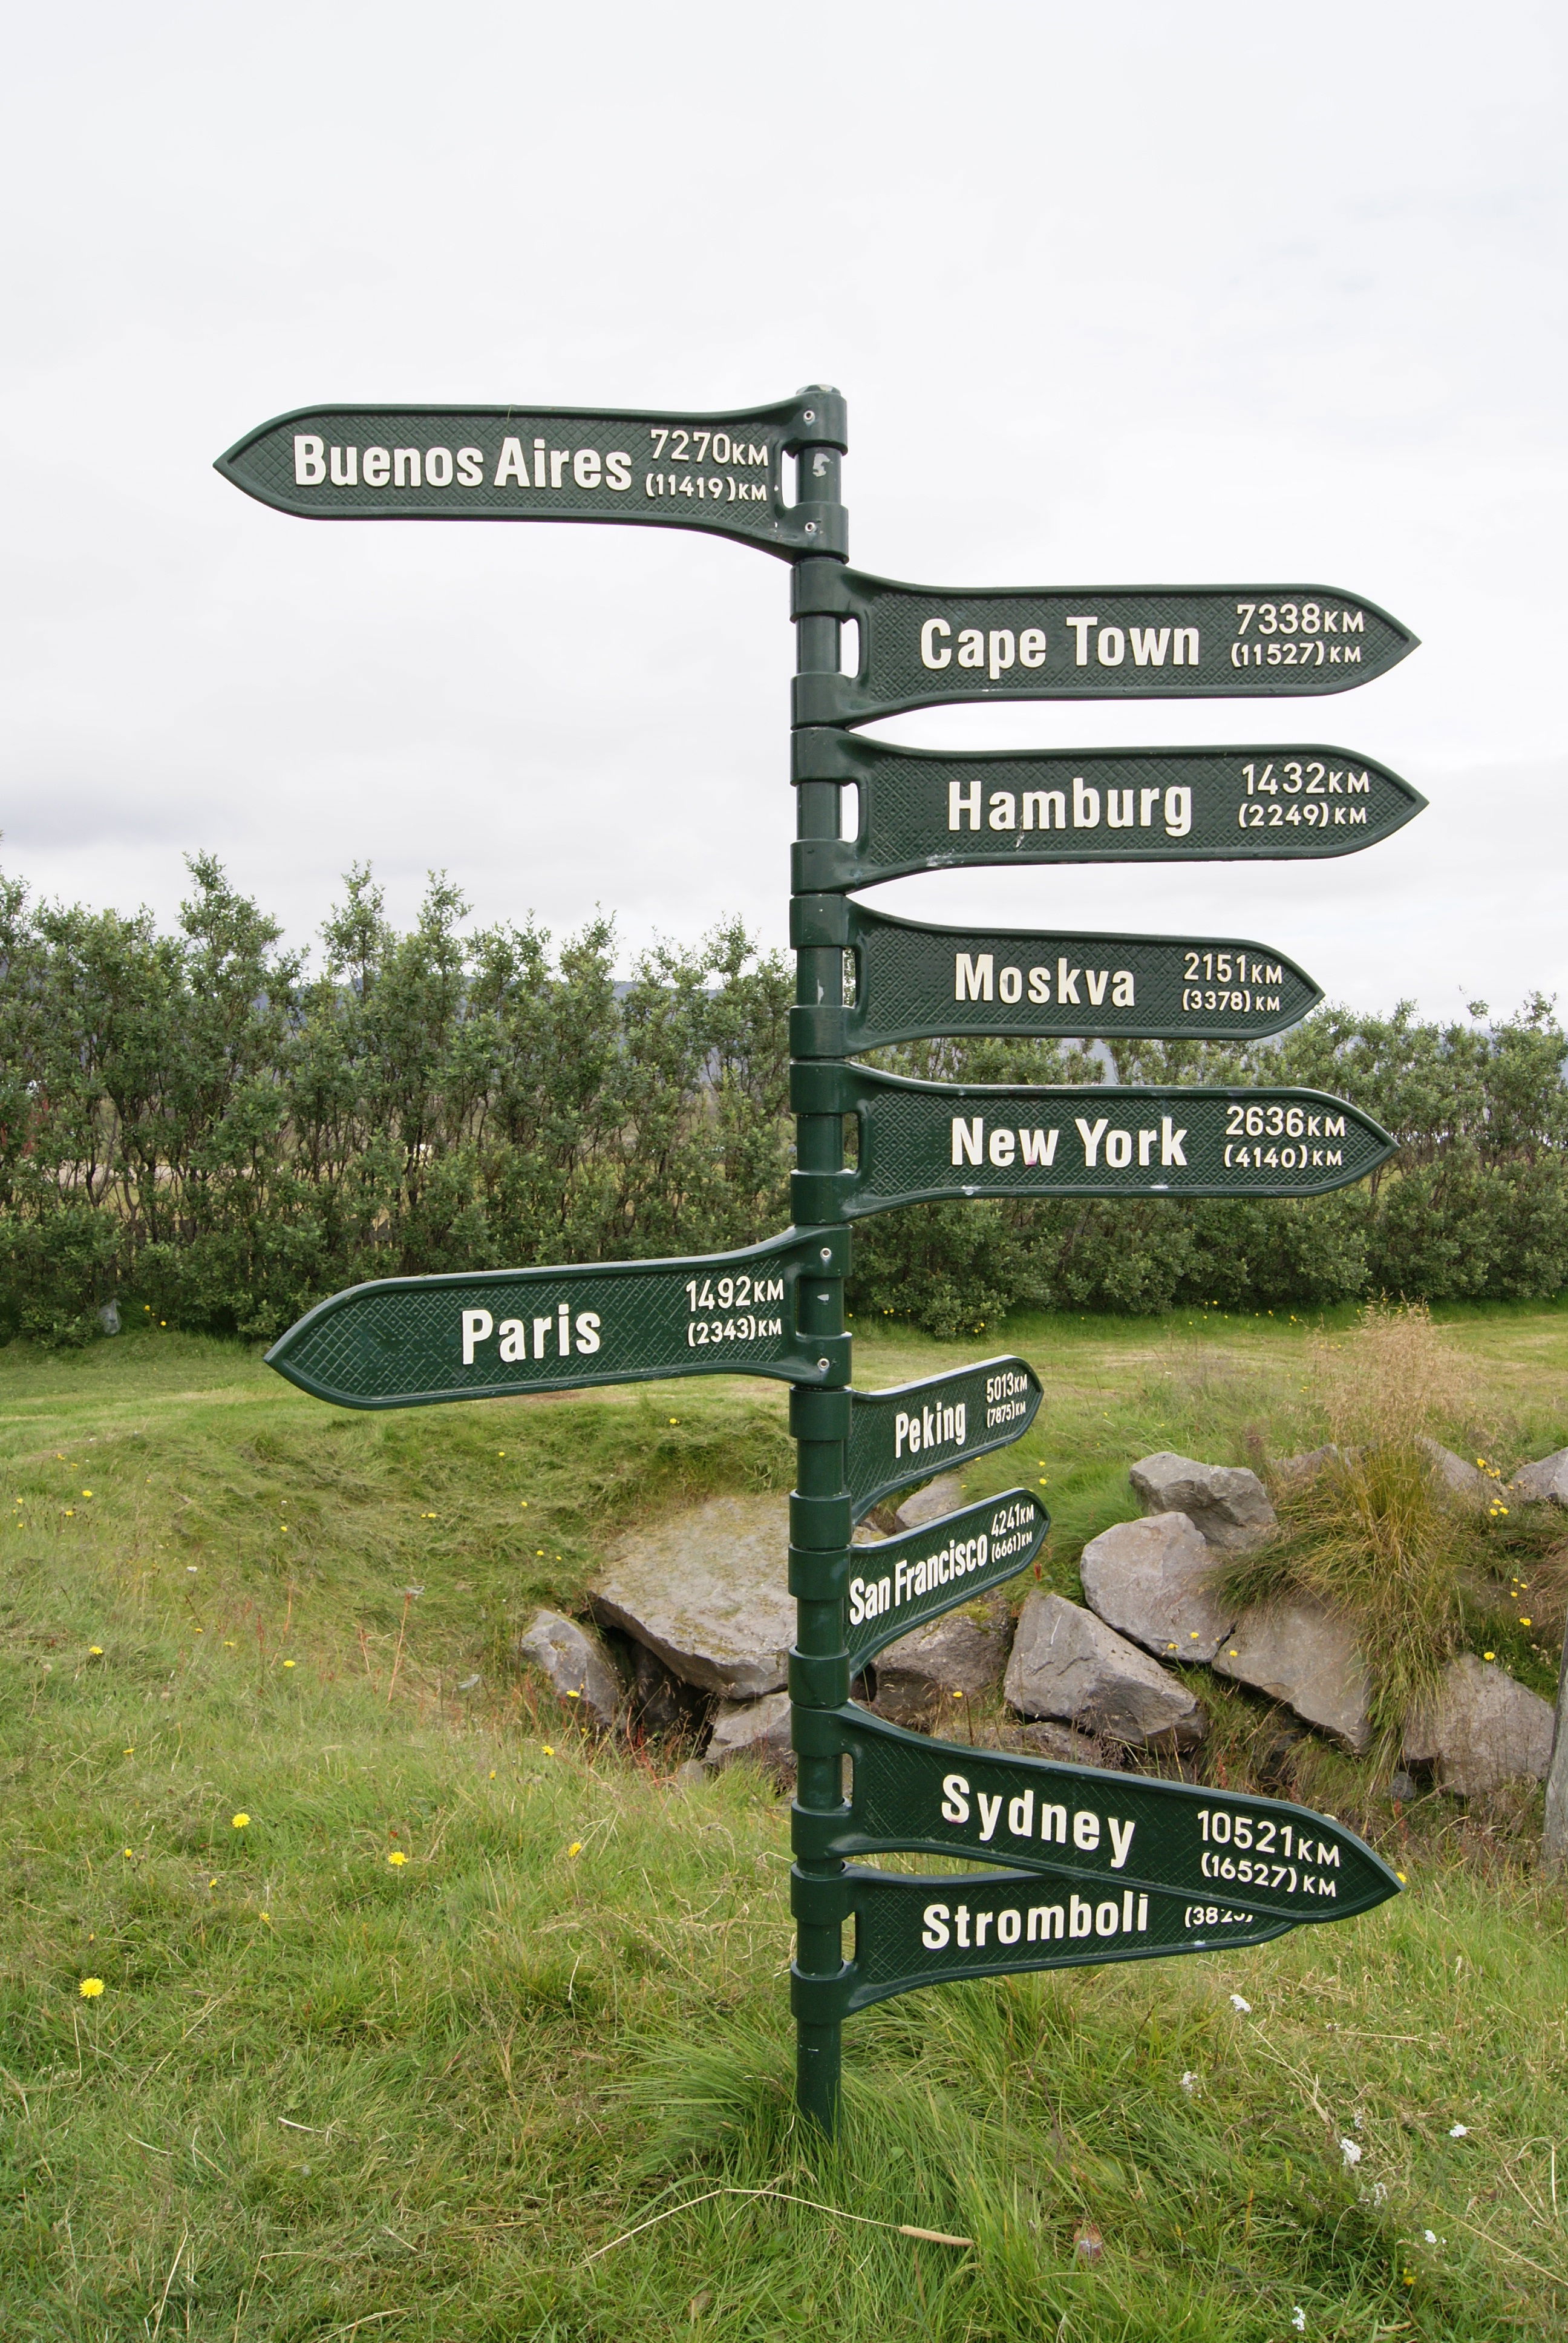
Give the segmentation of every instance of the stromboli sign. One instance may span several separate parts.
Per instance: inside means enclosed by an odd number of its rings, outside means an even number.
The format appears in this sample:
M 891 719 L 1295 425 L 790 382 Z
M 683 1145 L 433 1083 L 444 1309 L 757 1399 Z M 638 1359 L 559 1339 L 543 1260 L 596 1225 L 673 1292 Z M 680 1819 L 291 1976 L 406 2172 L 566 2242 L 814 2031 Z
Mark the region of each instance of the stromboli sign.
M 248 432 L 217 461 L 226 478 L 275 509 L 317 519 L 615 521 L 719 533 L 790 561 L 797 639 L 792 774 L 796 786 L 793 1228 L 729 1255 L 381 1280 L 324 1301 L 275 1345 L 269 1362 L 309 1392 L 349 1407 L 407 1406 L 710 1372 L 787 1380 L 799 1459 L 788 1564 L 799 1629 L 789 1668 L 799 1784 L 793 1817 L 799 2101 L 818 2124 L 835 2125 L 842 2019 L 875 1999 L 941 1980 L 1257 1943 L 1302 1923 L 1347 1916 L 1397 1891 L 1397 1879 L 1353 1835 L 1301 1809 L 1131 1775 L 1066 1768 L 910 1735 L 849 1704 L 849 1679 L 890 1643 L 1011 1578 L 1040 1554 L 1050 1522 L 1039 1495 L 1017 1487 L 889 1540 L 851 1544 L 851 1527 L 888 1494 L 1020 1439 L 1041 1403 L 1039 1377 L 1007 1356 L 880 1393 L 853 1391 L 843 1301 L 851 1220 L 923 1199 L 998 1196 L 1310 1196 L 1359 1179 L 1388 1158 L 1389 1137 L 1348 1103 L 1309 1091 L 951 1085 L 908 1081 L 847 1061 L 852 1051 L 951 1033 L 1231 1039 L 1282 1031 L 1314 1005 L 1319 989 L 1283 951 L 1240 939 L 939 930 L 848 903 L 847 890 L 911 871 L 989 863 L 1336 856 L 1391 836 L 1424 801 L 1383 764 L 1322 744 L 989 753 L 912 749 L 858 736 L 854 726 L 945 700 L 1331 693 L 1385 672 L 1415 646 L 1409 629 L 1365 598 L 1312 586 L 935 589 L 850 570 L 839 469 L 848 433 L 840 394 L 819 384 L 769 407 L 704 415 L 513 406 L 304 407 Z M 897 1876 L 860 1867 L 857 1855 L 924 1852 L 994 1866 L 971 1875 Z

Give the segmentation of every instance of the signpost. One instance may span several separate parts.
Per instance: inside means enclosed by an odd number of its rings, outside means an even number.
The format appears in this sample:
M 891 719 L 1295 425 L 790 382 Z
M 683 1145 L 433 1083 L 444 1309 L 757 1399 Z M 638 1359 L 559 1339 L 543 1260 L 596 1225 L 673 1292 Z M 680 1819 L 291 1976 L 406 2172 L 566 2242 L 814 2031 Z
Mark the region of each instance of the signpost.
M 1426 800 L 1407 783 L 1372 759 L 1322 744 L 1215 749 L 1090 749 L 1050 753 L 946 751 L 906 748 L 844 731 L 812 726 L 794 733 L 794 779 L 856 791 L 859 819 L 855 836 L 842 837 L 839 825 L 795 844 L 794 883 L 798 893 L 845 890 L 920 870 L 992 865 L 1095 861 L 1207 861 L 1337 857 L 1381 842 L 1422 809 Z
M 910 1081 L 848 1061 L 853 1051 L 950 1033 L 1245 1039 L 1283 1031 L 1320 999 L 1318 988 L 1282 951 L 1244 940 L 943 929 L 891 919 L 845 900 L 846 891 L 910 871 L 1010 862 L 1232 860 L 1342 855 L 1392 835 L 1425 802 L 1381 763 L 1324 745 L 951 754 L 859 739 L 847 728 L 936 702 L 1016 699 L 1291 695 L 1343 690 L 1389 670 L 1416 639 L 1379 606 L 1335 588 L 1302 586 L 934 589 L 850 570 L 839 478 L 848 430 L 840 395 L 815 385 L 774 406 L 708 416 L 551 407 L 319 407 L 284 415 L 236 442 L 217 468 L 259 501 L 305 518 L 619 521 L 717 532 L 790 560 L 797 634 L 794 891 L 795 1228 L 746 1251 L 714 1256 L 379 1281 L 324 1301 L 274 1346 L 269 1362 L 307 1391 L 345 1406 L 406 1406 L 709 1372 L 786 1379 L 799 1456 L 788 1565 L 799 1624 L 789 1678 L 799 1785 L 794 1812 L 798 2089 L 801 2109 L 829 2132 L 837 2121 L 842 2020 L 876 1999 L 941 1981 L 1258 1943 L 1303 1923 L 1350 1916 L 1397 1891 L 1396 1876 L 1351 1833 L 1305 1810 L 1237 1794 L 977 1750 L 908 1734 L 849 1704 L 850 1679 L 890 1642 L 1027 1568 L 1050 1528 L 1039 1497 L 1015 1488 L 895 1538 L 852 1544 L 852 1526 L 893 1491 L 1020 1438 L 1043 1397 L 1029 1364 L 1009 1356 L 879 1393 L 852 1391 L 843 1298 L 851 1221 L 921 1199 L 990 1196 L 1307 1196 L 1350 1183 L 1388 1160 L 1392 1141 L 1354 1106 L 1313 1091 L 1269 1089 L 977 1086 Z M 920 1852 L 993 1867 L 924 1878 L 876 1871 L 850 1856 Z M 841 631 L 856 627 L 854 672 L 843 673 Z
M 809 1236 L 793 1232 L 737 1252 L 667 1260 L 382 1280 L 351 1289 L 316 1306 L 270 1349 L 266 1362 L 316 1397 L 359 1408 L 397 1407 L 696 1374 L 745 1373 L 810 1385 L 847 1362 L 848 1340 L 802 1331 L 811 1308 L 800 1287 L 848 1256 L 846 1232 L 824 1231 Z
M 1021 1358 L 1004 1356 L 930 1379 L 871 1393 L 851 1391 L 845 1394 L 849 1403 L 846 1471 L 853 1521 L 860 1521 L 883 1498 L 900 1489 L 955 1468 L 1020 1439 L 1033 1422 L 1043 1393 L 1034 1371 Z
M 847 1616 L 847 1638 L 850 1675 L 855 1676 L 886 1645 L 1019 1574 L 1038 1554 L 1050 1527 L 1050 1516 L 1033 1493 L 1017 1487 L 894 1537 L 854 1546 L 850 1552 Z
M 1418 646 L 1416 637 L 1377 606 L 1332 588 L 1295 586 L 947 589 L 900 584 L 836 565 L 794 570 L 794 615 L 854 621 L 859 628 L 859 666 L 852 677 L 833 669 L 798 672 L 794 706 L 799 726 L 856 724 L 940 702 L 1021 699 L 1244 697 L 1342 692 L 1386 671 Z
M 791 1040 L 798 1053 L 831 1057 L 912 1039 L 955 1034 L 1261 1039 L 1299 1022 L 1322 998 L 1321 990 L 1292 960 L 1273 948 L 1237 939 L 1118 936 L 1000 929 L 961 930 L 916 924 L 867 910 L 833 894 L 796 922 L 796 945 L 839 945 L 855 956 L 854 998 L 840 1008 L 794 1010 Z
M 809 443 L 844 446 L 844 402 L 836 392 L 818 390 L 768 407 L 720 414 L 658 413 L 564 407 L 338 406 L 296 409 L 249 432 L 217 459 L 216 469 L 247 493 L 286 513 L 319 519 L 467 519 L 634 523 L 692 528 L 728 536 L 793 559 L 805 552 L 844 552 L 843 507 L 811 498 L 812 474 L 802 477 L 800 502 L 786 501 L 785 459 Z

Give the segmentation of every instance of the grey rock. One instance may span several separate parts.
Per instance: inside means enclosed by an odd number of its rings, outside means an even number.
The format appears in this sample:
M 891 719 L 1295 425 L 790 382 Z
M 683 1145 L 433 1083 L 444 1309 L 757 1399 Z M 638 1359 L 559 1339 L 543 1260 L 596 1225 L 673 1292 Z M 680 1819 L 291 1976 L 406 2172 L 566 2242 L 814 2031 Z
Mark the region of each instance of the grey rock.
M 1332 1464 L 1344 1461 L 1345 1453 L 1335 1443 L 1328 1443 L 1312 1451 L 1274 1461 L 1271 1468 L 1271 1477 L 1282 1490 L 1297 1490 L 1310 1484 Z
M 1026 1716 L 1073 1723 L 1093 1733 L 1131 1746 L 1191 1747 L 1203 1738 L 1204 1713 L 1185 1685 L 1091 1613 L 1053 1594 L 1031 1594 L 1022 1608 L 1003 1686 L 1009 1703 Z
M 1388 1785 L 1388 1793 L 1391 1798 L 1402 1802 L 1408 1802 L 1417 1795 L 1417 1785 L 1410 1774 L 1400 1769 L 1391 1775 Z
M 796 1760 L 790 1744 L 790 1705 L 788 1694 L 780 1691 L 751 1702 L 720 1704 L 703 1760 L 708 1771 L 721 1770 L 742 1759 L 755 1764 L 781 1785 L 794 1782 Z
M 905 1532 L 924 1526 L 960 1508 L 964 1502 L 961 1483 L 957 1474 L 948 1473 L 940 1476 L 903 1500 L 895 1511 L 894 1519 L 897 1531 Z
M 878 1712 L 915 1729 L 930 1723 L 937 1713 L 957 1700 L 983 1698 L 1000 1684 L 1008 1656 L 1005 1605 L 994 1604 L 957 1610 L 897 1640 L 879 1654 L 875 1661 Z
M 540 1670 L 557 1694 L 592 1727 L 606 1732 L 613 1726 L 622 1697 L 621 1681 L 599 1637 L 583 1624 L 542 1608 L 515 1645 L 517 1656 Z
M 1246 1468 L 1214 1466 L 1163 1451 L 1141 1460 L 1130 1468 L 1130 1479 L 1148 1514 L 1173 1512 L 1186 1514 L 1211 1544 L 1231 1551 L 1248 1550 L 1261 1544 L 1276 1525 L 1276 1516 L 1259 1476 Z
M 1106 1770 L 1121 1770 L 1123 1765 L 1123 1746 L 1050 1719 L 1024 1723 L 1010 1718 L 1000 1720 L 987 1717 L 971 1727 L 970 1735 L 973 1746 L 1040 1757 L 1056 1762 Z
M 794 1640 L 794 1604 L 787 1590 L 788 1503 L 782 1497 L 730 1495 L 716 1498 L 629 1538 L 603 1574 L 591 1597 L 595 1614 L 648 1647 L 682 1681 L 727 1699 L 753 1699 L 779 1689 L 786 1682 L 788 1653 Z
M 1084 1546 L 1080 1566 L 1083 1590 L 1090 1606 L 1105 1623 L 1161 1657 L 1190 1663 L 1210 1663 L 1236 1618 L 1236 1605 L 1222 1603 L 1211 1589 L 1216 1568 L 1215 1552 L 1185 1512 L 1168 1512 L 1114 1525 Z
M 634 1674 L 628 1721 L 644 1735 L 667 1735 L 690 1727 L 701 1713 L 704 1697 L 672 1674 L 645 1644 L 630 1644 Z
M 1440 1788 L 1463 1795 L 1482 1795 L 1515 1778 L 1545 1779 L 1553 1755 L 1553 1713 L 1551 1704 L 1522 1685 L 1501 1668 L 1464 1654 L 1446 1669 L 1433 1697 L 1406 1720 L 1402 1753 L 1406 1764 L 1432 1766 Z
M 690 1758 L 679 1765 L 671 1777 L 672 1785 L 683 1788 L 696 1788 L 705 1784 L 709 1778 L 709 1769 L 699 1759 Z
M 1428 1459 L 1436 1479 L 1446 1493 L 1467 1504 L 1479 1506 L 1487 1503 L 1495 1493 L 1500 1493 L 1501 1485 L 1466 1461 L 1427 1436 L 1419 1436 L 1416 1444 Z
M 1300 1597 L 1260 1605 L 1245 1613 L 1221 1646 L 1213 1664 L 1215 1672 L 1268 1694 L 1357 1755 L 1364 1754 L 1372 1740 L 1366 1674 L 1349 1624 L 1309 1598 Z
M 1550 1502 L 1568 1507 L 1568 1447 L 1533 1463 L 1527 1463 L 1517 1470 L 1510 1485 L 1510 1493 L 1524 1502 Z

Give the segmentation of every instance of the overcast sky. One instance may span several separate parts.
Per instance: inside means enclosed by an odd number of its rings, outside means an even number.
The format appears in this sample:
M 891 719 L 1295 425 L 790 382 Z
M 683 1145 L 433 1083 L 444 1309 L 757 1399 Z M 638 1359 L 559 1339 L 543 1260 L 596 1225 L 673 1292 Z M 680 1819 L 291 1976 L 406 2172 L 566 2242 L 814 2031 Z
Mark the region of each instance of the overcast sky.
M 320 401 L 507 402 L 722 410 L 829 380 L 849 397 L 850 545 L 861 568 L 939 586 L 1308 578 L 1381 601 L 1423 639 L 1393 675 L 1336 699 L 946 709 L 881 727 L 890 738 L 959 747 L 1324 739 L 1386 761 L 1432 800 L 1392 841 L 1338 863 L 980 872 L 920 879 L 879 890 L 883 908 L 938 920 L 1247 933 L 1292 953 L 1332 996 L 1372 1011 L 1409 994 L 1439 1016 L 1568 988 L 1563 77 L 1568 12 L 1526 0 L 1312 0 L 1284 10 L 1220 1 L 859 1 L 782 15 L 673 0 L 664 7 L 333 0 L 253 8 L 83 1 L 12 19 L 4 85 L 5 536 L 0 861 L 46 894 L 175 916 L 187 852 L 206 848 L 307 943 L 351 860 L 370 860 L 406 922 L 432 866 L 450 872 L 484 921 L 534 913 L 558 935 L 601 906 L 618 915 L 626 960 L 656 932 L 689 941 L 729 913 L 783 944 L 792 815 L 786 736 L 792 649 L 785 565 L 726 540 L 636 528 L 317 525 L 264 509 L 210 469 L 226 445 L 276 411 Z

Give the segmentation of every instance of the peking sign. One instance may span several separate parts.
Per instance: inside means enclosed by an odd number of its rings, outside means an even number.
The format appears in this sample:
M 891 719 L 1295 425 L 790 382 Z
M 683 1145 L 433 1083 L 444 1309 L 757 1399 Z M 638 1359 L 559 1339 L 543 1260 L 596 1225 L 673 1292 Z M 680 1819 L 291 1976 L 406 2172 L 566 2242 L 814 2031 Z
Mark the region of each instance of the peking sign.
M 853 1222 L 921 1201 L 1001 1197 L 1310 1197 L 1361 1180 L 1389 1159 L 1393 1141 L 1350 1102 L 1285 1088 L 984 1085 L 910 1081 L 856 1062 L 856 1053 L 912 1040 L 978 1037 L 1252 1041 L 1287 1030 L 1319 1002 L 1320 988 L 1282 950 L 1237 935 L 1157 936 L 917 924 L 869 910 L 851 891 L 913 871 L 1020 863 L 1333 858 L 1391 838 L 1425 802 L 1397 773 L 1365 754 L 1302 739 L 1211 748 L 944 752 L 863 738 L 859 725 L 939 702 L 1114 698 L 1259 698 L 1342 691 L 1385 673 L 1415 646 L 1409 629 L 1365 597 L 1311 585 L 937 589 L 851 570 L 840 483 L 848 426 L 841 395 L 820 384 L 772 405 L 712 415 L 513 405 L 305 407 L 256 427 L 217 459 L 226 478 L 275 510 L 319 520 L 611 521 L 717 533 L 789 561 L 795 618 L 792 1089 L 797 1140 L 790 1230 L 724 1254 L 380 1280 L 325 1299 L 272 1347 L 268 1363 L 315 1397 L 352 1408 L 407 1407 L 715 1373 L 787 1381 L 798 1461 L 787 1566 L 798 1619 L 789 1679 L 799 1785 L 792 1816 L 799 2103 L 826 2130 L 836 2125 L 843 2020 L 877 1999 L 940 1982 L 1257 1944 L 1298 1926 L 1353 1916 L 1399 1890 L 1396 1876 L 1352 1833 L 1302 1807 L 1131 1773 L 1068 1767 L 908 1734 L 851 1702 L 850 1685 L 890 1644 L 1016 1578 L 1041 1555 L 1050 1520 L 1038 1494 L 1016 1486 L 883 1539 L 854 1532 L 886 1497 L 1017 1442 L 1045 1397 L 1030 1364 L 1008 1355 L 878 1393 L 854 1390 L 843 1294 Z M 879 1870 L 858 1857 L 924 1855 L 971 1867 L 924 1876 Z

